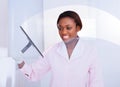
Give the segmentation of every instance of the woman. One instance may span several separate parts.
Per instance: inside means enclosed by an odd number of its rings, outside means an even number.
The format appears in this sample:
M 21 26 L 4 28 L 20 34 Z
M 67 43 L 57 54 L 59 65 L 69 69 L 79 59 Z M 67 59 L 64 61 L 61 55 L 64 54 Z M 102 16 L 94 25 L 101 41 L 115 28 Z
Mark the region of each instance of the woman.
M 57 22 L 58 31 L 60 36 L 63 41 L 56 44 L 52 47 L 47 50 L 44 54 L 44 58 L 41 58 L 31 65 L 28 65 L 23 62 L 20 64 L 18 64 L 18 65 L 21 70 L 29 79 L 34 81 L 39 79 L 43 77 L 47 72 L 51 70 L 52 74 L 51 84 L 50 87 L 103 87 L 103 85 L 100 70 L 98 66 L 96 51 L 94 47 L 90 45 L 87 41 L 83 40 L 78 36 L 78 32 L 82 29 L 82 24 L 81 20 L 79 16 L 76 12 L 72 11 L 65 11 L 59 15 Z

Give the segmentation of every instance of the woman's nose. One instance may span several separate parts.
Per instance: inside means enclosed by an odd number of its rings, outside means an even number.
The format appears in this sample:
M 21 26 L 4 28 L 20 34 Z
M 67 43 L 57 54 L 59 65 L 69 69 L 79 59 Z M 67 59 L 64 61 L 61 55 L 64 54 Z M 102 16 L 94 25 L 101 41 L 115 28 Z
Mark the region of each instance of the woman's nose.
M 67 32 L 68 31 L 64 28 L 62 31 L 62 34 L 66 34 Z

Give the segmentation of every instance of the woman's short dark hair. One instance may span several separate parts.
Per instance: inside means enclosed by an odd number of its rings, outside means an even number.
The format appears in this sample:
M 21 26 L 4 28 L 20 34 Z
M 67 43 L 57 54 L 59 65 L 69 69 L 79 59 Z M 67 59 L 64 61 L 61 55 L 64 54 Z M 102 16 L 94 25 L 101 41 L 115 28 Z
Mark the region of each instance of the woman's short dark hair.
M 65 17 L 69 17 L 73 19 L 74 19 L 74 20 L 76 24 L 76 25 L 80 27 L 80 31 L 82 28 L 82 22 L 79 16 L 76 12 L 72 11 L 64 11 L 64 12 L 60 14 L 58 18 L 57 23 L 58 24 L 60 20 L 61 19 Z

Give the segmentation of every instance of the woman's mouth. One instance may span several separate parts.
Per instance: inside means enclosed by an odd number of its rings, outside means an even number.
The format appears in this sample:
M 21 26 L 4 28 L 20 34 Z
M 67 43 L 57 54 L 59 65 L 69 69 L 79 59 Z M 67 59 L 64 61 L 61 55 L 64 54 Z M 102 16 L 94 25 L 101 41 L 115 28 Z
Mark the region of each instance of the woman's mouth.
M 63 39 L 68 39 L 69 37 L 70 36 L 67 35 L 63 36 Z
M 63 36 L 62 37 L 63 40 L 68 40 L 69 38 L 69 36 L 67 35 Z

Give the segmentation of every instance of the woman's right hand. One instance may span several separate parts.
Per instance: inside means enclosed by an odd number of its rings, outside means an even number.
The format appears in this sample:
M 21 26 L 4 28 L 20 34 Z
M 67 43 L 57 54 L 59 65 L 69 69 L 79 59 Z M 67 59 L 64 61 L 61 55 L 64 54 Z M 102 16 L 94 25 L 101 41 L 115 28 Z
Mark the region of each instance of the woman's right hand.
M 22 62 L 18 64 L 18 68 L 20 69 L 24 66 L 25 62 L 23 60 Z

